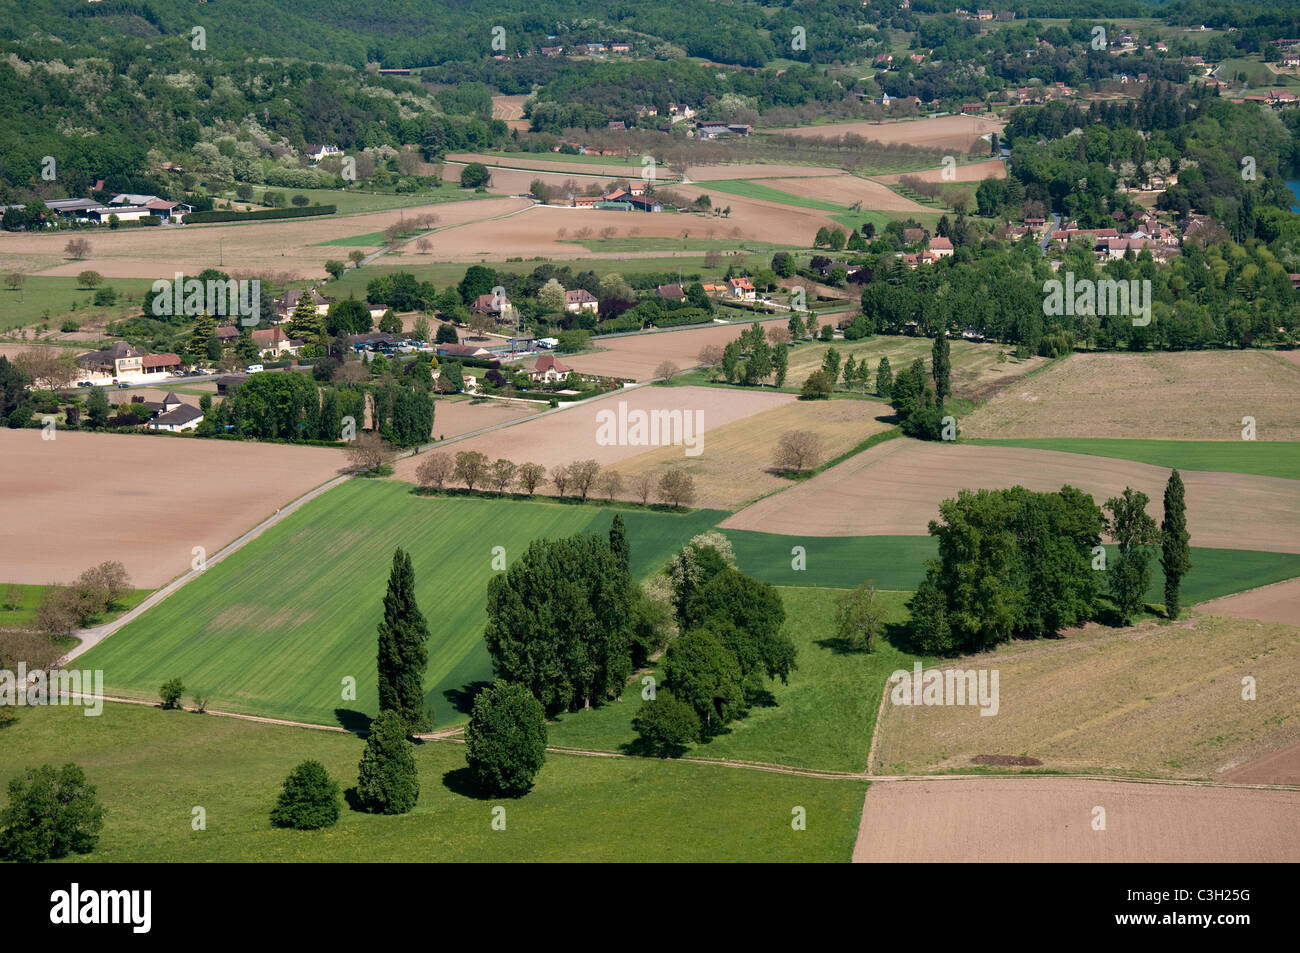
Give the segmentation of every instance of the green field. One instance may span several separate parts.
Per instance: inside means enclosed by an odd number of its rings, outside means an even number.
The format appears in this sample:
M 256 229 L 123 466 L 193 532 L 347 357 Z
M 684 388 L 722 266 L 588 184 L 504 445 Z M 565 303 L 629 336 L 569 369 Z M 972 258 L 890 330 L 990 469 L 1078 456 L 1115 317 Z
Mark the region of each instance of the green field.
M 851 210 L 847 206 L 817 199 L 799 196 L 751 180 L 714 180 L 695 184 L 705 191 L 714 190 L 743 197 L 775 202 L 793 206 L 831 212 L 847 213 Z
M 93 305 L 94 290 L 80 287 L 76 277 L 27 276 L 21 291 L 0 288 L 0 331 L 46 323 L 55 331 L 65 319 L 76 320 L 84 326 L 93 322 L 99 324 L 140 313 L 139 300 L 127 302 L 127 295 L 141 296 L 148 291 L 152 283 L 150 279 L 105 279 L 98 287 L 111 287 L 118 292 L 118 303 L 107 308 Z M 159 266 L 159 277 L 163 277 L 166 268 Z
M 607 531 L 613 512 L 602 507 L 413 495 L 409 483 L 355 480 L 341 486 L 306 505 L 82 657 L 83 666 L 104 669 L 109 694 L 154 699 L 162 682 L 178 676 L 191 692 L 206 694 L 211 708 L 327 724 L 363 725 L 377 710 L 375 682 L 376 630 L 394 547 L 411 551 L 417 582 L 417 595 L 431 632 L 426 696 L 440 725 L 465 720 L 466 688 L 491 678 L 490 660 L 481 639 L 493 547 L 504 546 L 508 561 L 517 557 L 534 538 Z M 704 510 L 682 515 L 645 511 L 622 511 L 632 546 L 634 573 L 640 576 L 664 564 L 675 549 L 725 516 L 721 512 Z M 357 700 L 343 700 L 341 685 L 346 677 L 356 678 Z
M 1164 467 L 1193 470 L 1240 473 L 1300 480 L 1300 442 L 1264 441 L 1186 441 L 1115 438 L 1035 438 L 1031 439 L 964 439 L 973 444 L 1052 450 L 1123 459 Z
M 731 540 L 740 570 L 775 585 L 850 588 L 870 579 L 883 589 L 911 590 L 924 576 L 924 560 L 937 557 L 937 543 L 932 536 L 818 537 L 791 536 L 727 529 L 721 531 Z M 1300 576 L 1300 554 L 1192 547 L 1192 568 L 1182 580 L 1182 601 L 1189 605 Z M 1152 579 L 1146 599 L 1153 604 L 1163 604 L 1164 578 L 1156 549 L 1151 560 Z M 792 569 L 792 546 L 805 547 L 807 569 Z M 1108 559 L 1113 559 L 1117 550 L 1107 544 Z
M 833 589 L 783 588 L 781 594 L 787 611 L 787 632 L 797 647 L 797 666 L 788 685 L 769 683 L 772 704 L 753 708 L 746 718 L 731 725 L 728 733 L 691 747 L 688 757 L 765 762 L 826 771 L 860 772 L 865 770 L 881 694 L 890 673 L 900 668 L 910 669 L 917 658 L 882 640 L 874 653 L 846 652 L 835 635 L 834 602 L 843 594 Z M 596 750 L 622 751 L 637 738 L 631 723 L 642 703 L 640 690 L 630 690 L 622 700 L 599 708 L 560 715 L 549 736 L 553 745 Z M 883 593 L 891 612 L 891 623 L 906 621 L 905 592 Z M 658 667 L 653 676 L 662 678 Z
M 456 181 L 446 181 L 438 188 L 409 193 L 365 192 L 352 189 L 300 189 L 254 185 L 254 198 L 259 201 L 266 191 L 273 191 L 290 197 L 301 194 L 307 196 L 312 204 L 337 206 L 336 216 L 363 214 L 398 208 L 437 204 L 487 197 L 470 190 L 461 189 Z M 224 198 L 235 200 L 235 193 L 232 189 L 223 194 Z
M 0 630 L 12 628 L 26 628 L 34 623 L 37 609 L 46 591 L 64 587 L 18 584 L 0 584 Z M 89 625 L 99 625 L 118 617 L 136 606 L 154 590 L 136 589 L 128 592 L 114 609 L 90 620 Z M 6 608 L 11 602 L 14 608 Z
M 363 742 L 354 735 L 259 724 L 237 719 L 109 703 L 99 717 L 86 717 L 74 707 L 25 708 L 0 735 L 0 789 L 29 766 L 74 762 L 82 766 L 107 811 L 100 845 L 85 860 L 110 862 L 249 861 L 402 861 L 849 861 L 861 816 L 866 783 L 859 780 L 823 780 L 743 769 L 645 759 L 610 759 L 549 754 L 532 791 L 519 799 L 485 800 L 464 794 L 464 746 L 450 742 L 425 743 L 415 750 L 420 773 L 420 800 L 412 813 L 388 818 L 344 809 L 336 827 L 317 832 L 275 829 L 267 819 L 286 774 L 304 759 L 320 760 L 344 790 L 355 784 Z M 807 830 L 791 830 L 793 807 L 807 810 Z M 192 808 L 205 808 L 207 830 L 191 830 Z M 506 830 L 492 830 L 492 807 L 506 808 Z

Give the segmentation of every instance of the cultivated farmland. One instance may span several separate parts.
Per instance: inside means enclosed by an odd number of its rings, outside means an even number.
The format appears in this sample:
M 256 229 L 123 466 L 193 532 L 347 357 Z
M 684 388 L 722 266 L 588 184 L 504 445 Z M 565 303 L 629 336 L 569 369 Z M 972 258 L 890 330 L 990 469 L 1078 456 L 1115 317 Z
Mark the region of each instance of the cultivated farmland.
M 191 569 L 194 547 L 203 547 L 209 556 L 290 501 L 338 474 L 346 462 L 341 450 L 158 436 L 58 432 L 53 441 L 43 441 L 39 430 L 0 430 L 0 455 L 6 460 L 0 480 L 0 516 L 7 542 L 0 555 L 0 581 L 40 584 L 69 580 L 88 566 L 107 560 L 121 560 L 136 586 L 154 588 Z
M 1129 486 L 1148 494 L 1152 516 L 1158 520 L 1167 470 L 1129 461 L 1052 451 L 896 440 L 880 444 L 779 495 L 756 503 L 726 520 L 723 527 L 798 535 L 923 535 L 943 499 L 955 497 L 960 490 L 1022 485 L 1032 490 L 1055 491 L 1067 483 L 1093 495 L 1099 505 Z M 1194 544 L 1218 548 L 1300 553 L 1300 511 L 1296 481 L 1251 475 L 1190 471 L 1183 474 L 1187 497 L 1188 523 Z
M 865 800 L 862 824 L 853 854 L 854 862 L 916 863 L 957 862 L 1264 862 L 1293 860 L 1300 851 L 1300 832 L 1293 820 L 1300 807 L 1300 792 L 1210 788 L 1056 778 L 956 778 L 919 782 L 874 782 Z M 1106 808 L 1106 830 L 1093 830 L 1094 807 Z
M 492 574 L 493 547 L 504 547 L 507 561 L 518 557 L 532 539 L 608 530 L 612 514 L 596 506 L 419 497 L 401 482 L 354 479 L 310 502 L 81 657 L 82 666 L 104 669 L 109 693 L 155 699 L 160 682 L 174 676 L 207 695 L 212 708 L 353 727 L 376 712 L 376 630 L 394 547 L 403 547 L 412 554 L 419 602 L 431 628 L 426 696 L 440 724 L 463 720 L 468 689 L 492 676 L 483 638 L 487 581 Z M 716 522 L 720 514 L 704 510 L 682 515 L 639 511 L 625 514 L 636 574 L 664 564 L 673 550 Z M 356 678 L 357 700 L 342 701 L 342 679 Z
M 1007 389 L 962 421 L 963 432 L 970 437 L 995 438 L 1070 437 L 1241 441 L 1244 416 L 1254 417 L 1259 441 L 1292 441 L 1300 439 L 1300 409 L 1294 397 L 1300 390 L 1300 367 L 1271 352 L 1253 351 L 1195 351 L 1156 353 L 1076 353 L 1031 380 Z M 1211 382 L 1232 382 L 1207 400 L 1205 388 Z
M 767 130 L 773 134 L 809 137 L 837 137 L 851 134 L 885 144 L 904 144 L 923 148 L 952 149 L 960 153 L 968 152 L 975 148 L 983 136 L 993 133 L 1001 133 L 1004 123 L 994 119 L 968 116 L 946 116 L 924 119 L 880 122 L 876 121 L 853 121 Z
M 1068 632 L 1065 639 L 1006 644 L 988 653 L 939 666 L 999 672 L 999 707 L 994 717 L 983 716 L 974 705 L 885 705 L 872 771 L 881 774 L 929 774 L 970 768 L 976 755 L 1029 756 L 1043 764 L 1030 770 L 1157 777 L 1208 779 L 1300 739 L 1293 686 L 1300 682 L 1300 630 L 1290 626 L 1196 615 L 1165 625 L 1152 620 L 1124 630 L 1092 625 Z M 1243 702 L 1243 677 L 1255 678 L 1257 699 Z

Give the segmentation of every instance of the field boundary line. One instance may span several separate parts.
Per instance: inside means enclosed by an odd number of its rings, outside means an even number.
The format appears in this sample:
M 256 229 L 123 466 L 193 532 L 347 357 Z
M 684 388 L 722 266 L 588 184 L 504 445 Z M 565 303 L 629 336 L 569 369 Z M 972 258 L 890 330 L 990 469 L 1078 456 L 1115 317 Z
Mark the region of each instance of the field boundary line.
M 888 689 L 888 678 L 882 687 L 881 698 L 878 708 L 877 715 L 869 748 L 868 758 L 865 773 L 870 777 L 874 762 L 874 757 L 877 750 L 882 718 L 885 708 L 885 701 L 889 694 Z

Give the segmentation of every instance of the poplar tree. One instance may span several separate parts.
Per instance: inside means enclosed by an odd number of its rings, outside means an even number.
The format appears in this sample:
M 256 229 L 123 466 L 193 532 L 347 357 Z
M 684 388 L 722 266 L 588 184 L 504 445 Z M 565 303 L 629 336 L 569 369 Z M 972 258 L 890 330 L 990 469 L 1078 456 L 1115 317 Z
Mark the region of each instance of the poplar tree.
M 951 369 L 949 347 L 946 330 L 941 328 L 937 331 L 932 350 L 932 372 L 935 385 L 935 393 L 938 406 L 942 407 L 944 400 L 951 395 L 951 386 L 950 379 Z
M 624 572 L 630 571 L 630 545 L 627 539 L 625 524 L 620 514 L 615 514 L 609 533 L 609 545 L 622 566 Z
M 410 555 L 399 547 L 394 553 L 392 568 L 384 601 L 384 619 L 378 626 L 378 690 L 380 711 L 393 711 L 400 719 L 408 734 L 428 730 L 431 726 L 431 714 L 424 709 L 424 677 L 427 664 L 428 628 L 414 596 L 414 577 Z
M 1174 469 L 1169 477 L 1164 493 L 1164 516 L 1161 526 L 1162 555 L 1161 562 L 1165 577 L 1165 605 L 1168 618 L 1177 619 L 1180 609 L 1180 585 L 1182 576 L 1191 568 L 1189 538 L 1186 521 L 1184 486 L 1178 470 Z

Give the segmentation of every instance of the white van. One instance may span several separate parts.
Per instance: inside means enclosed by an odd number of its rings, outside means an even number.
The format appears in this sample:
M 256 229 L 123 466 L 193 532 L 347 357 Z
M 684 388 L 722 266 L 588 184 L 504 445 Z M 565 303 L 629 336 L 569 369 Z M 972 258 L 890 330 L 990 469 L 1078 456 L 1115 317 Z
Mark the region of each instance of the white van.
M 264 370 L 264 366 L 261 364 L 255 364 L 247 366 L 246 373 L 252 373 L 261 372 Z

